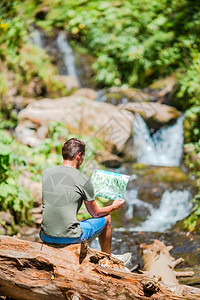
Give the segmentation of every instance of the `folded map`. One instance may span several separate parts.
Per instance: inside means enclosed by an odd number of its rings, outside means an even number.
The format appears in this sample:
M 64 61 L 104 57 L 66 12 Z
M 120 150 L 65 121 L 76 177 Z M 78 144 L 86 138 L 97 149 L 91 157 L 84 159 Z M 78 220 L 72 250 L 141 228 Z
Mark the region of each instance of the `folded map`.
M 93 171 L 92 178 L 91 178 L 94 188 L 94 192 L 96 197 L 100 197 L 113 200 L 118 199 L 122 199 L 127 186 L 128 181 L 130 176 L 118 173 L 112 172 L 97 169 Z

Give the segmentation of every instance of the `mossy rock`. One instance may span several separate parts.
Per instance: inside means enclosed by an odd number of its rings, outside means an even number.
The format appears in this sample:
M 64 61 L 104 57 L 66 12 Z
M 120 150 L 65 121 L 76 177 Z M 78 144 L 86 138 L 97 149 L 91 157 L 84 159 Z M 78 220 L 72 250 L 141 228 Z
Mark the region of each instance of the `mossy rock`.
M 137 163 L 132 165 L 133 171 L 135 174 L 144 176 L 147 179 L 144 181 L 148 181 L 150 179 L 154 182 L 170 183 L 184 183 L 188 181 L 188 178 L 186 174 L 178 167 L 166 167 L 162 166 L 162 167 L 151 166 L 140 163 Z
M 105 94 L 106 102 L 109 103 L 110 103 L 114 105 L 117 105 L 121 103 L 123 98 L 123 94 L 119 93 L 107 93 Z
M 127 101 L 130 102 L 150 102 L 148 101 L 152 100 L 152 96 L 142 90 L 133 88 L 126 88 L 126 89 L 119 87 L 113 87 L 105 91 L 106 102 L 111 103 L 115 105 L 122 103 L 123 98 L 127 98 Z
M 164 183 L 183 183 L 187 181 L 188 179 L 187 175 L 177 167 L 158 167 L 156 168 L 147 170 L 145 175 L 147 176 L 151 176 L 151 180 L 154 181 L 160 181 Z

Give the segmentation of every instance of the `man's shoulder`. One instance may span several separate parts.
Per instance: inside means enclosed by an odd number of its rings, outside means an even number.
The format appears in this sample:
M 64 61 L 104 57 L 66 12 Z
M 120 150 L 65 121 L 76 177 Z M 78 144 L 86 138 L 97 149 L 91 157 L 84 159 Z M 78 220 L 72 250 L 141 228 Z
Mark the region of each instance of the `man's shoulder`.
M 80 172 L 80 176 L 84 179 L 83 180 L 87 181 L 90 180 L 90 177 L 84 173 L 82 172 Z
M 90 182 L 91 181 L 90 177 L 77 169 L 76 169 L 72 167 L 68 167 L 61 165 L 57 165 L 59 166 L 55 166 L 48 168 L 46 168 L 42 173 L 42 177 L 44 178 L 50 175 L 55 174 L 59 175 L 61 173 L 67 175 L 68 175 L 73 178 L 83 186 L 86 182 Z
M 61 167 L 60 165 L 56 166 L 55 166 L 47 168 L 42 171 L 42 175 L 43 175 L 54 172 L 61 170 L 60 166 Z
M 87 183 L 91 181 L 90 177 L 84 173 L 79 171 L 80 181 L 82 186 L 83 186 Z

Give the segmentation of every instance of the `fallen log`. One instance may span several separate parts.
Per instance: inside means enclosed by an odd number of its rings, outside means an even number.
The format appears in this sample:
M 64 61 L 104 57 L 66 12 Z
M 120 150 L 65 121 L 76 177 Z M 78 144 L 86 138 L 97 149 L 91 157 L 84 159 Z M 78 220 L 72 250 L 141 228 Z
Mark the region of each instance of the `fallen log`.
M 54 246 L 41 243 L 31 242 L 5 236 L 0 236 L 0 295 L 11 297 L 15 299 L 38 300 L 71 299 L 75 300 L 86 299 L 121 299 L 140 299 L 144 300 L 151 299 L 167 300 L 190 299 L 200 299 L 200 290 L 183 286 L 182 290 L 174 291 L 162 282 L 155 278 L 142 274 L 132 273 L 124 268 L 123 263 L 116 259 L 105 253 L 94 250 L 85 245 L 68 245 L 70 246 L 54 245 Z
M 178 292 L 183 290 L 181 289 L 191 289 L 190 287 L 184 286 L 179 285 L 177 277 L 182 277 L 193 276 L 195 272 L 177 272 L 173 269 L 185 259 L 181 258 L 176 259 L 170 255 L 170 252 L 173 248 L 173 246 L 167 246 L 160 241 L 155 239 L 153 243 L 149 245 L 145 244 L 141 244 L 140 247 L 142 256 L 143 266 L 143 274 L 156 278 L 161 281 L 172 290 Z

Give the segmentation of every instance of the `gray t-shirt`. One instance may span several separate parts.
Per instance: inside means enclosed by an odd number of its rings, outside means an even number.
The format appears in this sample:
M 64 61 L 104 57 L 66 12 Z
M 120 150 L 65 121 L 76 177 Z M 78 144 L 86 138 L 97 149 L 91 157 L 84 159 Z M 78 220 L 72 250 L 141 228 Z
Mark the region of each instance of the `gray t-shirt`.
M 43 206 L 43 219 L 41 227 L 43 233 L 49 236 L 58 237 L 80 237 L 82 233 L 79 223 L 77 220 L 76 215 L 82 204 L 83 200 L 90 201 L 94 201 L 94 192 L 93 185 L 89 177 L 81 172 L 77 169 L 70 167 L 61 165 L 55 167 L 49 168 L 43 171 L 42 176 L 42 184 Z

